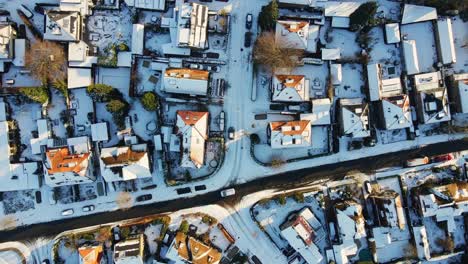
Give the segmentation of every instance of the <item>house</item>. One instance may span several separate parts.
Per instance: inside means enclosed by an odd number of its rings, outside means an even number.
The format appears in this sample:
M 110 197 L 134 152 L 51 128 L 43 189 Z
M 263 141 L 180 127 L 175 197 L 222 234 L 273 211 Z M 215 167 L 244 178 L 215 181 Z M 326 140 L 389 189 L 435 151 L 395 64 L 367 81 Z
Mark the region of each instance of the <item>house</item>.
M 182 260 L 187 263 L 196 264 L 219 264 L 223 254 L 216 249 L 196 239 L 181 232 L 177 232 L 177 233 L 167 252 L 166 257 L 172 261 L 176 261 L 178 264 L 177 260 Z
M 114 253 L 113 258 L 115 264 L 145 264 L 144 257 L 144 251 L 145 247 L 144 236 L 145 235 L 141 234 L 132 238 L 128 238 L 124 241 L 119 242 L 114 245 Z
M 100 244 L 99 245 L 91 246 L 83 246 L 79 248 L 78 247 L 79 259 L 79 264 L 102 264 L 106 263 L 105 259 L 103 258 L 104 252 L 103 246 L 104 245 Z
M 360 239 L 366 237 L 365 222 L 362 212 L 363 212 L 361 205 L 353 201 L 342 201 L 344 202 L 339 202 L 334 205 L 334 211 L 336 218 L 336 222 L 338 233 L 338 238 L 339 244 L 333 245 L 333 253 L 336 264 L 350 263 L 349 258 L 356 255 L 358 252 L 358 247 L 355 241 Z
M 402 42 L 405 65 L 407 74 L 412 75 L 420 73 L 419 63 L 418 58 L 417 52 L 416 41 L 414 40 L 403 40 Z
M 131 145 L 115 147 L 102 148 L 99 160 L 101 174 L 106 182 L 125 181 L 152 177 L 150 163 L 146 144 L 131 144 Z
M 96 65 L 97 61 L 98 57 L 93 54 L 94 55 L 91 54 L 90 49 L 87 43 L 83 41 L 78 41 L 80 42 L 70 42 L 68 45 L 68 63 L 70 67 L 78 67 L 91 68 L 95 63 Z
M 375 219 L 377 219 L 377 226 L 382 227 L 396 228 L 403 229 L 406 227 L 406 220 L 404 212 L 401 198 L 400 194 L 393 190 L 389 189 L 384 189 L 371 193 L 370 197 L 374 211 Z
M 437 13 L 436 8 L 424 6 L 415 5 L 409 4 L 405 4 L 404 6 L 402 19 L 401 22 L 402 25 L 433 20 L 437 20 Z
M 454 74 L 454 76 L 455 90 L 453 94 L 454 96 L 453 100 L 456 104 L 457 111 L 461 113 L 468 113 L 468 74 L 464 73 L 466 74 Z
M 269 136 L 269 140 L 270 146 L 274 149 L 284 148 L 305 147 L 310 147 L 312 142 L 311 121 L 307 120 L 301 120 L 297 121 L 282 121 L 270 122 L 266 132 Z
M 176 134 L 180 141 L 179 148 L 182 153 L 181 162 L 181 167 L 192 168 L 200 168 L 204 165 L 205 155 L 205 142 L 208 138 L 208 131 L 209 112 L 181 111 L 177 111 L 176 130 Z
M 274 75 L 271 82 L 272 101 L 279 102 L 304 102 L 309 101 L 310 97 L 310 87 L 309 80 L 303 75 Z
M 45 13 L 44 31 L 43 38 L 47 40 L 66 42 L 78 42 L 82 37 L 82 17 L 80 13 L 75 11 L 69 11 L 47 10 Z
M 275 28 L 275 40 L 280 46 L 284 48 L 304 50 L 308 52 L 315 53 L 316 51 L 318 38 L 319 26 L 315 25 L 311 25 L 306 21 L 297 21 L 277 20 Z
M 181 68 L 167 68 L 164 72 L 163 80 L 161 90 L 165 92 L 171 93 L 175 93 L 193 95 L 201 95 L 206 96 L 208 87 L 209 71 Z
M 131 41 L 131 53 L 134 54 L 139 55 L 143 55 L 144 45 L 144 25 L 142 24 L 133 24 L 132 38 Z
M 96 177 L 93 172 L 93 163 L 91 147 L 88 137 L 84 136 L 85 137 L 68 138 L 65 145 L 56 146 L 52 144 L 53 140 L 49 140 L 48 146 L 43 156 L 44 175 L 46 184 L 52 187 L 77 184 L 88 183 L 95 181 Z
M 370 136 L 369 123 L 369 105 L 361 98 L 355 98 L 351 99 L 339 99 L 340 111 L 340 115 L 341 131 L 343 135 L 351 136 L 353 138 L 362 138 Z
M 331 106 L 331 102 L 329 98 L 323 98 L 321 99 L 315 99 L 311 100 L 312 108 L 312 112 L 310 113 L 304 113 L 300 114 L 300 120 L 307 120 L 311 121 L 311 125 L 313 126 L 320 125 L 330 125 L 331 123 L 331 118 L 330 114 Z
M 438 52 L 440 60 L 444 65 L 451 64 L 456 62 L 456 55 L 452 27 L 452 23 L 450 18 L 444 18 L 437 20 L 437 26 L 435 27 L 437 32 L 436 36 L 437 42 Z
M 178 24 L 175 26 L 177 29 L 177 45 L 180 47 L 186 47 L 196 49 L 207 49 L 209 45 L 207 38 L 208 34 L 207 30 L 208 26 L 208 6 L 195 3 L 189 4 L 183 4 L 174 8 L 175 15 L 178 15 L 175 21 Z
M 314 230 L 321 228 L 321 225 L 315 217 L 309 208 L 305 208 L 293 215 L 280 226 L 280 231 L 281 235 L 295 251 L 299 253 L 306 263 L 310 264 L 315 263 L 321 263 L 323 257 L 318 248 L 314 243 L 315 238 L 315 234 Z
M 1 23 L 0 26 L 0 72 L 4 72 L 4 63 L 6 62 L 10 62 L 14 59 L 15 55 L 15 45 L 16 31 L 11 24 L 7 23 Z
M 387 44 L 395 44 L 400 42 L 401 40 L 400 35 L 400 31 L 399 24 L 397 23 L 387 23 L 389 24 L 385 24 L 385 40 Z
M 163 11 L 165 10 L 166 6 L 166 0 L 125 0 L 125 2 L 128 6 L 133 7 L 140 9 L 150 10 Z
M 86 87 L 92 84 L 93 83 L 92 79 L 92 70 L 89 68 L 80 68 L 68 67 L 67 70 L 67 81 L 68 89 L 81 88 Z
M 367 68 L 368 85 L 369 97 L 370 101 L 379 101 L 381 98 L 399 95 L 403 93 L 403 89 L 400 77 L 392 77 L 388 76 L 389 69 L 381 64 L 368 64 L 366 68 Z M 388 73 L 386 75 L 384 78 L 384 71 Z
M 448 232 L 453 232 L 456 228 L 456 223 L 453 217 L 459 216 L 468 212 L 468 183 L 464 182 L 457 182 L 432 187 L 431 186 L 427 192 L 423 192 L 417 196 L 418 205 L 417 207 L 419 212 L 422 217 L 435 217 L 437 222 L 446 222 Z
M 11 163 L 10 157 L 15 151 L 17 143 L 11 142 L 10 135 L 11 127 L 13 124 L 9 121 L 7 121 L 7 111 L 5 103 L 1 102 L 0 105 L 0 151 L 3 155 L 0 155 L 0 176 L 0 192 L 34 189 L 39 188 L 39 177 L 36 173 L 39 167 L 37 162 Z
M 406 128 L 412 126 L 412 119 L 409 96 L 405 94 L 401 94 L 399 95 L 384 97 L 378 102 L 379 110 L 379 116 L 380 126 L 386 130 L 401 129 Z
M 416 89 L 417 105 L 417 111 L 420 121 L 425 124 L 443 122 L 451 120 L 451 117 L 448 100 L 447 90 L 443 82 L 441 72 L 433 72 L 429 73 L 414 75 L 414 85 Z

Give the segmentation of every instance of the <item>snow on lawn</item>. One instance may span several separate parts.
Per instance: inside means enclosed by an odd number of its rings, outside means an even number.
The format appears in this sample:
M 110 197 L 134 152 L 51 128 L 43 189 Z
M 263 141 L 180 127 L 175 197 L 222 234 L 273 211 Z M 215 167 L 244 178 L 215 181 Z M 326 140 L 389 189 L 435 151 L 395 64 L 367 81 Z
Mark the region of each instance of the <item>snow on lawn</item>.
M 464 22 L 458 16 L 452 18 L 452 24 L 453 30 L 454 42 L 456 53 L 456 62 L 454 66 L 455 72 L 467 72 L 468 66 L 468 22 Z
M 434 71 L 433 66 L 438 61 L 437 56 L 437 51 L 435 41 L 435 31 L 433 27 L 432 22 L 428 21 L 429 22 L 424 22 L 411 24 L 401 25 L 401 34 L 403 39 L 414 40 L 416 41 L 416 46 L 417 54 L 419 65 L 420 72 L 430 72 Z
M 137 93 L 141 93 L 145 91 L 158 91 L 160 90 L 155 88 L 160 87 L 161 72 L 156 71 L 151 69 L 151 61 L 143 59 L 136 59 L 137 67 L 137 81 L 135 87 Z
M 107 147 L 114 146 L 118 143 L 120 139 L 117 136 L 117 127 L 114 122 L 113 119 L 112 114 L 107 111 L 106 107 L 106 103 L 96 103 L 96 113 L 97 121 L 100 122 L 107 122 L 109 126 L 110 136 L 110 138 L 108 142 L 103 143 L 104 147 Z
M 73 109 L 77 113 L 73 116 L 74 124 L 74 132 L 76 136 L 91 135 L 91 122 L 88 117 L 89 114 L 94 112 L 94 109 L 92 99 L 88 95 L 85 88 L 78 89 L 73 89 L 69 90 L 70 105 L 70 109 Z
M 441 239 L 443 240 L 447 239 L 447 235 L 446 231 L 442 227 L 441 229 L 442 222 L 437 223 L 433 217 L 426 217 L 423 221 L 426 228 L 427 233 L 427 237 L 429 244 L 431 255 L 436 254 L 442 254 L 444 251 L 444 247 L 440 243 L 436 242 Z
M 385 43 L 384 35 L 384 31 L 383 27 L 379 26 L 378 27 L 374 27 L 370 30 L 369 34 L 372 40 L 369 46 L 370 50 L 369 54 L 370 56 L 370 63 L 394 64 L 401 64 L 400 49 L 394 44 L 389 45 Z
M 466 248 L 467 243 L 465 239 L 465 234 L 466 228 L 463 214 L 462 216 L 458 216 L 454 218 L 455 220 L 455 226 L 456 228 L 452 234 L 452 235 L 454 242 L 454 248 L 457 249 L 462 249 Z
M 165 33 L 157 32 L 150 30 L 146 30 L 145 33 L 145 48 L 149 50 L 158 54 L 162 55 L 163 53 L 162 44 L 166 44 L 171 42 L 170 34 L 169 33 Z
M 52 97 L 51 98 L 51 103 L 48 105 L 47 110 L 48 118 L 49 118 L 53 133 L 56 137 L 63 138 L 67 138 L 66 128 L 65 130 L 64 124 L 61 119 L 61 113 L 67 110 L 67 106 L 65 100 L 65 99 L 61 93 L 53 89 L 51 92 Z
M 361 64 L 342 64 L 342 81 L 341 85 L 335 87 L 335 93 L 336 97 L 341 98 L 363 98 L 364 96 L 362 92 L 364 87 L 364 83 L 363 70 Z
M 157 124 L 157 116 L 156 112 L 151 112 L 144 109 L 139 99 L 136 98 L 129 101 L 131 108 L 129 114 L 132 118 L 133 123 L 132 128 L 135 134 L 142 138 L 145 141 L 152 140 Z
M 109 85 L 118 90 L 123 94 L 124 97 L 128 102 L 129 98 L 130 76 L 130 68 L 110 68 L 98 67 L 98 74 L 97 78 L 96 83 L 99 83 Z
M 60 257 L 64 262 L 64 264 L 78 264 L 79 262 L 79 255 L 78 251 L 74 246 L 76 245 L 70 244 L 72 245 L 66 244 L 71 242 L 66 242 L 63 240 L 61 240 L 58 249 L 58 254 Z
M 18 67 L 11 65 L 10 66 L 9 71 L 4 73 L 2 73 L 2 86 L 7 87 L 34 87 L 41 86 L 41 82 L 33 77 L 32 75 L 28 74 L 24 74 L 19 71 L 24 70 L 24 68 L 22 67 Z M 6 83 L 6 80 L 14 80 L 14 84 L 10 84 Z
M 360 53 L 361 49 L 356 41 L 356 32 L 348 31 L 350 30 L 342 29 L 332 28 L 328 35 L 328 43 L 326 44 L 326 48 L 339 48 L 341 51 L 341 56 L 343 57 L 352 58 L 356 57 L 356 54 Z

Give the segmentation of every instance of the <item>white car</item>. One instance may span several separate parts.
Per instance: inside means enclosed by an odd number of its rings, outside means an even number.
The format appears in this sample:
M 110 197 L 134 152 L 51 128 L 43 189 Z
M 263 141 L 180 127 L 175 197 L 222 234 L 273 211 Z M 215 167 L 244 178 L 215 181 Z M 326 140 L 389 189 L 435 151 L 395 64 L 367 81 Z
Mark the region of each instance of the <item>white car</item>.
M 233 188 L 229 188 L 231 189 L 226 189 L 221 191 L 220 193 L 221 197 L 226 197 L 230 196 L 235 195 L 235 189 Z
M 67 209 L 63 211 L 62 212 L 62 216 L 69 216 L 73 214 L 74 212 L 74 210 L 72 209 Z
M 88 205 L 83 207 L 82 206 L 82 211 L 85 212 L 89 212 L 94 210 L 95 208 L 95 206 L 93 205 Z

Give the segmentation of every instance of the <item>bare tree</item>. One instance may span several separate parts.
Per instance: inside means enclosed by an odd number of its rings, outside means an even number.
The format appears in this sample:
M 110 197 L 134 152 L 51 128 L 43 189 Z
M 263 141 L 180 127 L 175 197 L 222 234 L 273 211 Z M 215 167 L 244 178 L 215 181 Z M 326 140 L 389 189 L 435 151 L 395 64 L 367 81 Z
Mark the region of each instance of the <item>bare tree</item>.
M 133 204 L 133 200 L 130 193 L 128 192 L 120 192 L 117 197 L 116 200 L 117 206 L 118 204 L 119 209 L 124 210 L 129 209 Z
M 283 41 L 277 40 L 275 38 L 275 34 L 272 32 L 263 32 L 257 39 L 254 48 L 254 60 L 256 63 L 264 65 L 273 71 L 279 68 L 284 68 L 288 70 L 291 70 L 299 65 L 299 60 L 303 55 L 303 51 L 296 49 L 288 48 L 289 45 Z
M 61 81 L 65 80 L 66 64 L 66 60 L 63 46 L 59 44 L 53 42 L 47 41 L 37 41 L 31 45 L 29 52 L 26 53 L 25 62 L 26 66 L 31 72 L 33 76 L 44 83 Z
M 7 230 L 16 228 L 16 221 L 15 217 L 11 215 L 8 215 L 0 219 L 0 228 L 4 230 Z

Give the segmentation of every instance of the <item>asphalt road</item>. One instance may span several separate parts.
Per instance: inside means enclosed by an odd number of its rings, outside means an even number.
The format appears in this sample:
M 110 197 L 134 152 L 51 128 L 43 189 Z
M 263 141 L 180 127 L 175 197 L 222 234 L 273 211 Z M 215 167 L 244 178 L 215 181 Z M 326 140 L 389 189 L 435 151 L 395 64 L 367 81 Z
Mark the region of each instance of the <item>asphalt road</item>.
M 293 171 L 255 180 L 247 183 L 235 186 L 236 190 L 236 195 L 227 199 L 237 200 L 246 195 L 258 191 L 275 188 L 280 189 L 288 189 L 301 186 L 317 180 L 326 178 L 332 180 L 339 179 L 345 176 L 349 171 L 356 170 L 364 172 L 371 172 L 377 169 L 392 166 L 400 165 L 407 159 L 422 155 L 429 156 L 464 150 L 468 150 L 468 140 L 453 141 L 433 144 L 417 149 L 403 151 L 349 161 Z M 187 208 L 212 204 L 216 203 L 222 200 L 219 195 L 219 191 L 215 191 L 190 198 L 185 198 L 132 207 L 131 209 L 124 211 L 114 211 L 50 222 L 21 227 L 13 230 L 0 232 L 0 242 L 13 241 L 20 241 L 42 236 L 53 236 L 61 232 L 68 230 L 113 222 L 155 214 L 175 211 Z

